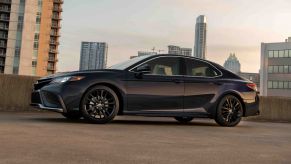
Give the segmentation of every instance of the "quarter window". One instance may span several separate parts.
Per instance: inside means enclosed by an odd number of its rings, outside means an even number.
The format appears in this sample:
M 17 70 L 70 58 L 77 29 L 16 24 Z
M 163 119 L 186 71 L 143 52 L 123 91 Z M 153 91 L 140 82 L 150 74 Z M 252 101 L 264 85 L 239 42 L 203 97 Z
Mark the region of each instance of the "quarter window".
M 192 60 L 188 59 L 190 60 L 186 60 L 187 71 L 186 72 L 188 76 L 192 76 L 207 77 L 214 77 L 219 75 L 218 71 L 210 65 L 207 63 L 200 61 L 196 60 Z

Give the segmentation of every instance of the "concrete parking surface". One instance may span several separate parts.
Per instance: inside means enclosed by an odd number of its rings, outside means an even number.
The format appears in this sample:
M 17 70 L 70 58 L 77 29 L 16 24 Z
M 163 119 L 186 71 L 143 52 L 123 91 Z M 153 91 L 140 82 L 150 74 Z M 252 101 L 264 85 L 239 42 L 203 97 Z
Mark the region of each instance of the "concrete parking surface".
M 291 163 L 291 123 L 242 122 L 239 126 L 232 128 L 218 127 L 213 120 L 204 119 L 196 119 L 191 124 L 185 125 L 181 125 L 171 118 L 132 117 L 126 116 L 117 117 L 114 122 L 104 125 L 100 125 L 88 124 L 83 121 L 72 122 L 65 119 L 60 114 L 50 113 L 0 113 L 0 163 L 113 163 L 219 163 Z

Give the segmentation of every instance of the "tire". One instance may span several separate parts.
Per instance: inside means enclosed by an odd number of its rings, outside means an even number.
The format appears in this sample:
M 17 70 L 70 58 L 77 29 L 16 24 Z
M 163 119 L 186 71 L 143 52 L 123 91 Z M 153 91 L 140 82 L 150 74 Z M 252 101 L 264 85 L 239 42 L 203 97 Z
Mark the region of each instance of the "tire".
M 243 113 L 243 107 L 242 103 L 236 96 L 230 95 L 225 95 L 220 101 L 217 108 L 217 111 L 215 119 L 216 123 L 217 123 L 221 126 L 229 127 L 233 127 L 239 124 L 241 120 Z
M 68 113 L 62 113 L 62 115 L 66 118 L 70 120 L 79 120 L 82 116 L 83 115 L 79 112 L 70 112 Z
M 88 90 L 84 95 L 81 101 L 80 108 L 82 114 L 85 119 L 86 120 L 92 123 L 100 124 L 104 124 L 109 122 L 112 121 L 117 114 L 119 110 L 119 100 L 117 95 L 111 88 L 104 86 L 98 85 Z
M 185 124 L 190 122 L 195 118 L 193 117 L 174 117 L 175 119 L 176 120 L 181 123 Z

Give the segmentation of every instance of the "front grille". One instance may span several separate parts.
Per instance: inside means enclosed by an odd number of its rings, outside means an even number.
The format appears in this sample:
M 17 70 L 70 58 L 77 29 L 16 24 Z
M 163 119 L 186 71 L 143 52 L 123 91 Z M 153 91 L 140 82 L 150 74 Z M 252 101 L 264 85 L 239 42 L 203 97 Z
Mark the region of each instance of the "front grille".
M 41 104 L 42 103 L 41 100 L 40 93 L 38 92 L 33 92 L 31 95 L 31 103 L 34 104 Z

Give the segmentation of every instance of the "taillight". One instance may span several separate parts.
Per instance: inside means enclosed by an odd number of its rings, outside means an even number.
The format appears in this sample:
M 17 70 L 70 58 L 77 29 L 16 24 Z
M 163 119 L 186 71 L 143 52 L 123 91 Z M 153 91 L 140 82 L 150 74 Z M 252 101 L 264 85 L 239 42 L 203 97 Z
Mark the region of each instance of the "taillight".
M 257 87 L 255 83 L 247 83 L 246 85 L 250 88 L 254 90 L 255 91 L 257 91 Z

